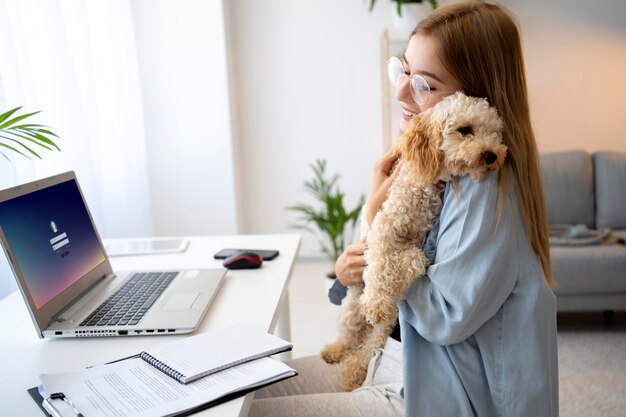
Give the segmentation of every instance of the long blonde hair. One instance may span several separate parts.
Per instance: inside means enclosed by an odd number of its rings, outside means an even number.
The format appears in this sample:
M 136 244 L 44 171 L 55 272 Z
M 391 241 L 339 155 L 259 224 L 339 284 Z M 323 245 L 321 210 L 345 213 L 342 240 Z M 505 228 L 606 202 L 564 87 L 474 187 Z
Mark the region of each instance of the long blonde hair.
M 547 218 L 539 167 L 538 151 L 530 120 L 526 81 L 522 49 L 518 28 L 510 12 L 501 6 L 477 1 L 470 1 L 436 8 L 413 32 L 433 39 L 438 46 L 438 57 L 452 76 L 459 81 L 467 95 L 485 98 L 497 109 L 504 122 L 504 142 L 509 149 L 504 169 L 500 170 L 499 184 L 500 194 L 498 206 L 501 212 L 504 185 L 509 172 L 516 182 L 520 208 L 526 232 L 532 247 L 540 259 L 546 279 L 551 286 L 555 285 L 551 269 Z

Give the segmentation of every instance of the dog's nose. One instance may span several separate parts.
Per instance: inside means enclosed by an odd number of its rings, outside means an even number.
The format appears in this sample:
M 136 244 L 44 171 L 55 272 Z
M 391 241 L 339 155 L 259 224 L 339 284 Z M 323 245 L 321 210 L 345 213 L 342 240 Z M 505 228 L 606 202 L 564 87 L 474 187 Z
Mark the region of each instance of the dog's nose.
M 497 156 L 495 153 L 488 151 L 484 152 L 483 151 L 482 158 L 486 163 L 490 165 L 491 164 L 497 160 Z

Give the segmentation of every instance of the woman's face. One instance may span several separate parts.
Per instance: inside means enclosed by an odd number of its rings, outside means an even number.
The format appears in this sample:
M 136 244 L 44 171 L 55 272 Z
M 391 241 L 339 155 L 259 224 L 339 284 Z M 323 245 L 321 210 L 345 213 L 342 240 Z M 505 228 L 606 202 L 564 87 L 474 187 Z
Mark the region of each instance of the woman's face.
M 432 107 L 448 95 L 463 89 L 459 82 L 446 70 L 443 64 L 436 55 L 436 46 L 434 40 L 419 34 L 415 34 L 411 37 L 402 61 L 406 76 L 418 74 L 424 78 L 430 88 L 431 93 L 426 102 L 419 106 L 413 98 L 408 78 L 396 85 L 396 98 L 399 102 L 402 109 L 401 113 L 400 128 L 404 130 L 413 116 Z

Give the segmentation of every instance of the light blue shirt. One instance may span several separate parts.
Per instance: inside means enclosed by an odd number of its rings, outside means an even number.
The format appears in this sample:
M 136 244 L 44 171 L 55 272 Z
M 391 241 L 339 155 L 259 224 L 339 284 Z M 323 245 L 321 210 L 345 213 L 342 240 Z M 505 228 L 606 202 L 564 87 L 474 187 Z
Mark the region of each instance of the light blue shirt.
M 460 178 L 456 185 L 447 184 L 441 214 L 426 242 L 425 252 L 435 259 L 425 274 L 410 287 L 405 300 L 399 303 L 402 342 L 405 415 L 409 417 L 454 417 L 477 416 L 535 417 L 558 416 L 558 373 L 556 327 L 556 298 L 546 282 L 541 264 L 527 238 L 519 210 L 513 177 L 509 174 L 501 219 L 497 229 L 498 174 L 490 173 L 482 182 L 476 183 L 468 177 Z

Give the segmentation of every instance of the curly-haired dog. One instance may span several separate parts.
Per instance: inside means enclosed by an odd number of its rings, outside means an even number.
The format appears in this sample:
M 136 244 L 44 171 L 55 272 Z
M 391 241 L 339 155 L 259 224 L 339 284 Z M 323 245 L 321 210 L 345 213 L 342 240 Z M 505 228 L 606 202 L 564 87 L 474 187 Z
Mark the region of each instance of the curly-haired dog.
M 459 92 L 446 98 L 432 108 L 413 118 L 406 131 L 399 140 L 397 150 L 402 157 L 396 168 L 401 170 L 389 190 L 387 199 L 375 217 L 367 235 L 366 268 L 363 275 L 364 284 L 350 286 L 342 305 L 339 339 L 325 347 L 320 354 L 327 363 L 340 363 L 340 390 L 350 391 L 361 386 L 365 378 L 372 350 L 383 347 L 396 322 L 397 316 L 397 303 L 414 280 L 425 273 L 429 262 L 420 247 L 440 210 L 441 192 L 440 181 L 448 181 L 457 176 L 469 175 L 476 181 L 482 180 L 488 171 L 498 170 L 504 162 L 508 150 L 502 141 L 502 122 L 494 108 L 490 107 L 486 100 L 469 97 Z

